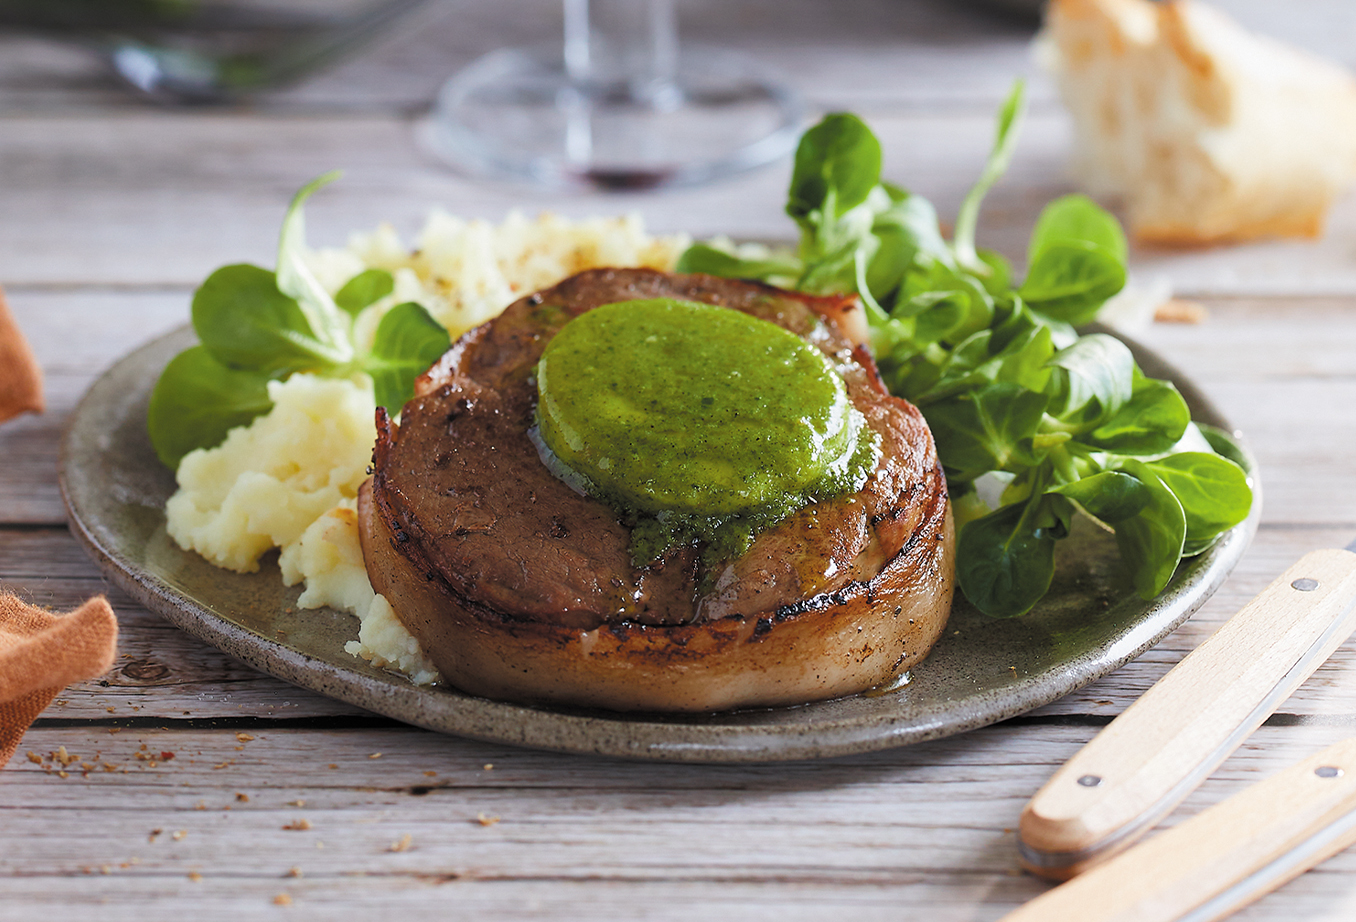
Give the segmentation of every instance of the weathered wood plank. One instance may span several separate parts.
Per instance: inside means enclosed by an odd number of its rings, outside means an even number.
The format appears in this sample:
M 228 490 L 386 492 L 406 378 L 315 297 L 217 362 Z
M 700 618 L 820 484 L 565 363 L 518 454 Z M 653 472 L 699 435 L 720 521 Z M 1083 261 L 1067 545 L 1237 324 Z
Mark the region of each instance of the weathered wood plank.
M 972 6 L 940 3 L 902 4 L 881 0 L 850 0 L 827 10 L 812 0 L 753 0 L 736 4 L 699 0 L 678 5 L 680 37 L 688 43 L 734 47 L 782 75 L 813 102 L 861 106 L 872 101 L 894 104 L 989 106 L 1005 92 L 1013 74 L 1035 70 L 1025 46 L 1034 24 L 1019 17 L 994 17 Z M 430 103 L 445 79 L 477 57 L 501 47 L 560 43 L 561 6 L 558 0 L 516 0 L 511 20 L 490 6 L 437 4 L 395 25 L 386 36 L 346 62 L 293 88 L 263 95 L 252 103 L 253 109 L 297 115 L 319 112 L 422 109 Z M 139 108 L 145 104 L 116 84 L 98 58 L 51 42 L 10 37 L 0 47 L 0 109 Z M 875 37 L 863 47 L 862 36 Z
M 413 730 L 263 733 L 242 742 L 232 733 L 31 731 L 20 749 L 44 756 L 60 747 L 88 757 L 96 748 L 116 771 L 73 772 L 65 779 L 22 760 L 5 777 L 13 796 L 0 815 L 26 847 L 7 861 L 0 882 L 6 912 L 51 901 L 56 879 L 68 907 L 106 900 L 103 918 L 121 918 L 135 902 L 155 893 L 168 911 L 180 900 L 209 897 L 214 907 L 259 907 L 279 892 L 290 893 L 298 911 L 319 911 L 387 896 L 417 913 L 450 898 L 472 901 L 497 918 L 528 917 L 519 895 L 534 891 L 547 901 L 609 893 L 607 918 L 650 917 L 653 893 L 687 893 L 731 914 L 749 909 L 754 887 L 774 887 L 770 903 L 802 904 L 822 912 L 836 895 L 874 914 L 903 905 L 929 909 L 927 919 L 993 918 L 1045 886 L 1016 872 L 1012 830 L 1023 802 L 1089 733 L 1083 728 L 1014 728 L 1009 725 L 894 752 L 825 762 L 767 766 L 662 766 L 560 756 L 452 740 Z M 1342 733 L 1331 728 L 1263 728 L 1170 818 L 1169 826 L 1335 739 Z M 1353 900 L 1356 855 L 1343 854 L 1300 887 L 1305 901 Z M 136 752 L 176 753 L 153 766 Z M 96 838 L 84 834 L 93 822 L 105 832 Z M 407 850 L 389 851 L 407 835 Z
M 347 177 L 310 205 L 315 241 L 331 244 L 387 220 L 409 235 L 435 203 L 463 215 L 499 220 L 511 209 L 550 210 L 571 216 L 636 211 L 657 231 L 790 240 L 795 230 L 782 212 L 789 167 L 787 163 L 663 199 L 638 193 L 599 197 L 470 181 L 435 163 L 420 145 L 417 117 L 366 114 L 290 119 L 260 114 L 131 110 L 111 115 L 0 115 L 0 157 L 11 180 L 0 188 L 0 209 L 12 218 L 0 226 L 0 280 L 7 284 L 195 284 L 219 264 L 248 260 L 270 265 L 278 225 L 290 194 L 311 176 L 341 166 Z M 1177 291 L 1192 294 L 1350 294 L 1356 291 L 1356 274 L 1345 243 L 1356 231 L 1356 196 L 1341 200 L 1322 241 L 1284 241 L 1193 251 L 1134 251 L 1133 268 L 1146 277 L 1165 277 Z M 886 146 L 885 175 L 931 198 L 947 221 L 978 174 L 993 134 L 990 115 L 964 112 L 880 113 L 864 110 Z M 1065 114 L 1052 108 L 1032 112 L 1009 176 L 991 193 L 981 225 L 981 242 L 1019 260 L 1040 207 L 1073 187 L 1065 177 L 1069 132 Z
M 875 105 L 990 108 L 1006 91 L 1013 75 L 1035 71 L 1026 43 L 1036 25 L 1032 17 L 1003 12 L 999 4 L 897 3 L 890 0 L 840 0 L 829 8 L 812 0 L 744 0 L 736 4 L 711 0 L 690 0 L 678 5 L 680 37 L 686 42 L 734 47 L 775 69 L 811 101 L 827 107 Z M 561 11 L 558 0 L 516 0 L 511 20 L 490 6 L 434 4 L 394 25 L 387 33 L 351 59 L 292 88 L 263 95 L 252 103 L 253 109 L 294 114 L 385 109 L 418 110 L 429 104 L 447 77 L 479 56 L 500 47 L 560 41 Z M 115 83 L 95 55 L 53 41 L 9 35 L 0 43 L 0 109 L 136 108 L 145 104 Z M 1303 16 L 1287 15 L 1274 4 L 1252 0 L 1215 0 L 1246 25 L 1353 66 L 1356 58 L 1345 38 L 1354 24 L 1350 6 L 1338 0 L 1309 0 Z

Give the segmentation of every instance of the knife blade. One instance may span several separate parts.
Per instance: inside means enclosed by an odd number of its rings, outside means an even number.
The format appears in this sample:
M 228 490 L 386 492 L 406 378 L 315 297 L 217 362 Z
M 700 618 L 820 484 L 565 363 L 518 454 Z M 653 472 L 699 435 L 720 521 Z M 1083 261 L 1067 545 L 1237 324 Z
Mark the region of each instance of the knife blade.
M 1356 629 L 1356 540 L 1348 548 L 1312 551 L 1276 579 L 1065 763 L 1028 803 L 1020 818 L 1018 844 L 1021 861 L 1029 871 L 1055 879 L 1066 879 L 1130 846 L 1206 778 Z
M 1356 842 L 1356 739 L 1346 739 L 1286 769 L 1026 903 L 999 922 L 1209 922 L 1220 919 Z

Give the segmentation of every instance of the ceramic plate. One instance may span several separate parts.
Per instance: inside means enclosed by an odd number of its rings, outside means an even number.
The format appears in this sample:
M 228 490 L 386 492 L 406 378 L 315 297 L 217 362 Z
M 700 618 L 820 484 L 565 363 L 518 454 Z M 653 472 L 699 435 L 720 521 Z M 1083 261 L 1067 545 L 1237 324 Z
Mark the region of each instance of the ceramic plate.
M 765 761 L 825 757 L 897 746 L 957 733 L 1009 718 L 1061 697 L 1133 659 L 1182 623 L 1222 582 L 1244 551 L 1256 527 L 1258 510 L 1207 553 L 1183 563 L 1166 591 L 1151 603 L 1137 598 L 1119 564 L 1113 539 L 1091 526 L 1060 545 L 1056 578 L 1050 592 L 1036 610 L 1021 619 L 989 620 L 958 599 L 943 638 L 901 689 L 796 707 L 693 716 L 621 715 L 609 712 L 517 706 L 470 696 L 449 688 L 415 687 L 401 676 L 374 667 L 343 652 L 344 642 L 357 637 L 357 618 L 327 609 L 296 610 L 297 590 L 283 587 L 273 554 L 257 574 L 240 575 L 213 567 L 193 553 L 184 552 L 167 536 L 162 506 L 175 487 L 172 474 L 156 460 L 145 429 L 148 394 L 169 358 L 194 341 L 187 327 L 127 355 L 93 385 L 73 415 L 60 459 L 61 482 L 73 532 L 116 585 L 187 632 L 273 676 L 414 725 L 466 737 L 576 753 L 683 761 Z M 1175 380 L 1199 421 L 1227 430 L 1229 426 L 1189 382 L 1142 347 L 1133 347 L 1146 374 Z

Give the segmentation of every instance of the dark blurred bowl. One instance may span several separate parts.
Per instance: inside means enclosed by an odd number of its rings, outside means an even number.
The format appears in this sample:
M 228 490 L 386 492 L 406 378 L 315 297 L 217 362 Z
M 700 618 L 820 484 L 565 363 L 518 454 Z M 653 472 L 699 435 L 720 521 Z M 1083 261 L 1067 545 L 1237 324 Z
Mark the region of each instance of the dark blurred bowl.
M 1043 17 L 1046 0 L 974 0 L 975 5 L 1000 13 L 1016 20 L 1021 20 L 1037 25 Z
M 0 28 L 28 31 L 79 43 L 100 52 L 130 85 L 156 99 L 171 102 L 221 102 L 286 85 L 344 57 L 373 38 L 398 17 L 420 6 L 425 0 L 147 0 L 0 0 Z

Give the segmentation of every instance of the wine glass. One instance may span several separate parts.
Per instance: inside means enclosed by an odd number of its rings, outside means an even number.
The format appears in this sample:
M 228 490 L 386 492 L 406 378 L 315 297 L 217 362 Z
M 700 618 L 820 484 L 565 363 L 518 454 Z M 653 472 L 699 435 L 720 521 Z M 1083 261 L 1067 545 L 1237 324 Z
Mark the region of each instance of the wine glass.
M 564 0 L 564 41 L 557 46 L 502 49 L 488 54 L 454 76 L 443 87 L 425 133 L 431 148 L 444 160 L 471 173 L 553 186 L 588 185 L 611 190 L 698 183 L 771 162 L 789 152 L 796 143 L 804 109 L 798 95 L 744 56 L 727 50 L 679 44 L 673 0 Z

